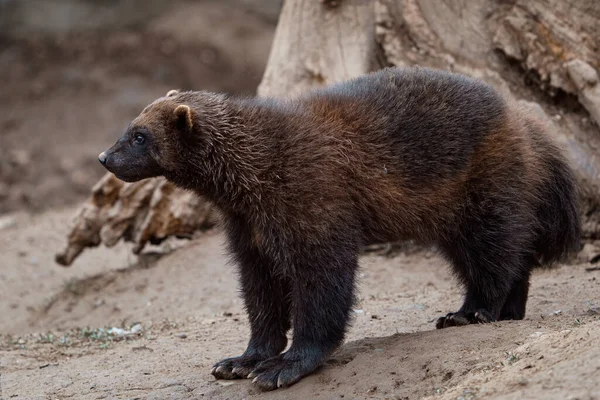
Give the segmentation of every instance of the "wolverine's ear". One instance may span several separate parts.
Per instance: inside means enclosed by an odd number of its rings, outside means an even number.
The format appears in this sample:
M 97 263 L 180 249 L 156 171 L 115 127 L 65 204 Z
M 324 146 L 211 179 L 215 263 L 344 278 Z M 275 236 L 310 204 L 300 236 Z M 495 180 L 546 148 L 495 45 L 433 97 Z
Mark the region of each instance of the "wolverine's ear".
M 177 128 L 181 131 L 188 132 L 192 130 L 193 124 L 192 115 L 192 111 L 188 105 L 179 105 L 175 108 L 174 112 L 177 122 Z
M 166 97 L 171 97 L 176 95 L 180 92 L 179 91 L 174 89 L 169 91 L 168 91 L 166 95 Z

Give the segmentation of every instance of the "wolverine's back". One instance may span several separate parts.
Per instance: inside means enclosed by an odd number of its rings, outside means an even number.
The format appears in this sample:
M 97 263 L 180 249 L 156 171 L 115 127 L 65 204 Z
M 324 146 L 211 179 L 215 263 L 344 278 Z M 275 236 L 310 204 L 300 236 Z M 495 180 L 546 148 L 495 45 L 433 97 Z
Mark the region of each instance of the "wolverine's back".
M 490 132 L 497 130 L 505 118 L 507 106 L 503 98 L 490 86 L 480 81 L 456 74 L 424 68 L 389 68 L 345 82 L 311 92 L 304 99 L 316 117 L 333 124 L 339 124 L 338 132 L 353 140 L 369 142 L 374 146 L 384 143 L 400 158 L 407 182 L 415 183 L 434 178 L 446 178 L 466 166 L 474 150 Z

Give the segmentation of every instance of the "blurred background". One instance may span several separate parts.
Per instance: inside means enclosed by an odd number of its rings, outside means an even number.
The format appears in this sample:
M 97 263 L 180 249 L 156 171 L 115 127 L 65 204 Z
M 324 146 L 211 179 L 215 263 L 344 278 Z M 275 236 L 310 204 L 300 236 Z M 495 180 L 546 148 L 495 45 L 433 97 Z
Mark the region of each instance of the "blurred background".
M 11 0 L 0 0 L 0 140 L 0 214 L 22 210 L 39 211 L 80 201 L 89 193 L 90 188 L 105 171 L 96 161 L 96 154 L 119 138 L 129 122 L 145 105 L 174 88 L 253 94 L 261 78 L 267 59 L 281 4 L 281 0 Z

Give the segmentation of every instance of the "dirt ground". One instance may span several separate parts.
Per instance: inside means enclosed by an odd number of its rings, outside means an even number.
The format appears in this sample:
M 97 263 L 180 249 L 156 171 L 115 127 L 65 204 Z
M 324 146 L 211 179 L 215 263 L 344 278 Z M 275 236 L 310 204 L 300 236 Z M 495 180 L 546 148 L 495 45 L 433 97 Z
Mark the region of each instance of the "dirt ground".
M 317 398 L 448 399 L 500 398 L 505 399 L 600 399 L 600 297 L 600 271 L 588 271 L 589 264 L 565 265 L 553 270 L 535 273 L 526 320 L 517 322 L 506 322 L 435 331 L 433 319 L 460 306 L 461 293 L 443 261 L 430 251 L 407 250 L 390 257 L 373 254 L 361 258 L 360 298 L 346 343 L 319 371 L 290 388 L 261 395 L 248 380 L 216 381 L 210 374 L 211 365 L 221 358 L 243 352 L 249 329 L 237 292 L 234 270 L 224 253 L 223 238 L 218 231 L 210 232 L 174 251 L 157 256 L 158 250 L 136 262 L 126 246 L 88 251 L 68 270 L 53 264 L 52 254 L 62 241 L 73 208 L 28 216 L 19 213 L 13 226 L 0 231 L 1 260 L 0 285 L 0 353 L 2 361 L 1 385 L 3 398 L 44 399 L 170 399 Z M 124 328 L 124 332 L 107 333 L 111 327 Z
M 0 227 L 0 399 L 311 399 L 485 399 L 600 399 L 600 271 L 588 263 L 564 265 L 534 274 L 526 320 L 435 331 L 434 319 L 461 306 L 461 291 L 445 263 L 432 251 L 408 247 L 390 256 L 370 254 L 361 257 L 360 295 L 346 343 L 321 369 L 290 388 L 264 394 L 257 391 L 248 380 L 216 381 L 209 373 L 214 361 L 243 352 L 249 329 L 238 293 L 234 267 L 228 264 L 220 231 L 210 231 L 191 242 L 169 242 L 136 259 L 126 245 L 87 251 L 67 270 L 54 264 L 54 255 L 62 246 L 77 204 L 104 172 L 94 158 L 115 140 L 128 122 L 149 101 L 175 87 L 251 93 L 259 82 L 274 29 L 273 21 L 237 8 L 225 10 L 220 2 L 186 2 L 155 18 L 143 28 L 111 29 L 101 35 L 81 33 L 51 37 L 41 34 L 0 39 Z

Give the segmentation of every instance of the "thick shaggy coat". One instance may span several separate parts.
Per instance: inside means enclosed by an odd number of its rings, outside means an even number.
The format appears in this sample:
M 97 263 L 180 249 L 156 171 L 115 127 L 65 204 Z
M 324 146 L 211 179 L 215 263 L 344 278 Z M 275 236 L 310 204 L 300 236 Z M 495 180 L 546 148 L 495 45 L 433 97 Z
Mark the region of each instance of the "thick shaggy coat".
M 315 369 L 342 343 L 353 305 L 359 248 L 367 243 L 405 239 L 438 246 L 467 290 L 462 308 L 437 320 L 437 328 L 524 317 L 531 269 L 553 263 L 579 247 L 580 227 L 573 174 L 557 148 L 550 142 L 540 121 L 512 106 L 487 84 L 464 76 L 422 68 L 389 68 L 345 82 L 316 90 L 292 99 L 236 98 L 205 92 L 171 92 L 146 107 L 115 146 L 100 155 L 101 163 L 123 180 L 132 181 L 160 175 L 213 201 L 222 211 L 230 248 L 239 268 L 241 287 L 251 326 L 251 337 L 245 354 L 218 362 L 212 372 L 218 378 L 252 377 L 263 390 L 289 385 Z M 285 353 L 287 331 L 293 326 L 293 343 Z

